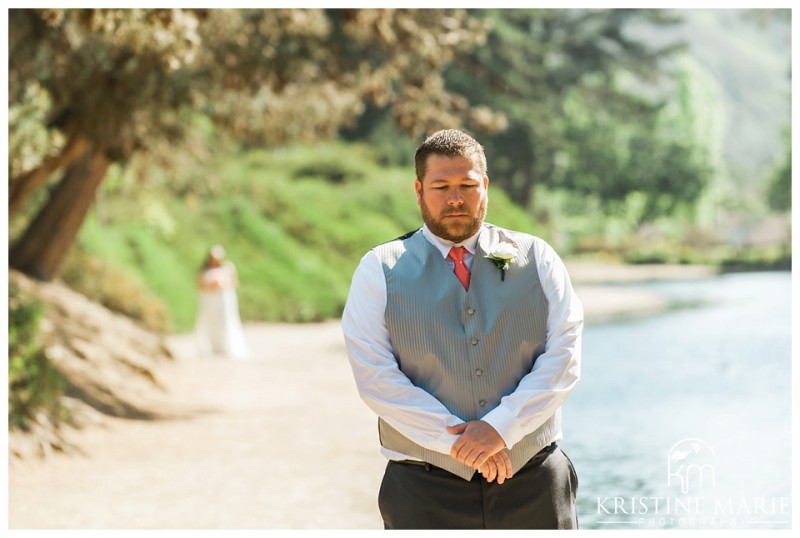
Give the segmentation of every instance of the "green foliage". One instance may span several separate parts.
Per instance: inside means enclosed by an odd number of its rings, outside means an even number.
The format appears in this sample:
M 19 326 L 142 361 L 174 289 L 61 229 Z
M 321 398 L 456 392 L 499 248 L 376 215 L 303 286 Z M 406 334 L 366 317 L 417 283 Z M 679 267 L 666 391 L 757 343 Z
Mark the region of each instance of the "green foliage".
M 163 301 L 147 291 L 141 281 L 113 262 L 89 253 L 80 243 L 71 251 L 62 268 L 60 278 L 71 288 L 115 312 L 122 314 L 139 322 L 145 327 L 156 332 L 167 333 L 170 329 L 170 315 Z M 85 235 L 91 235 L 90 228 Z
M 149 189 L 143 190 L 134 183 L 112 182 L 114 188 L 103 192 L 103 220 L 96 211 L 86 222 L 79 239 L 81 248 L 139 280 L 148 292 L 166 303 L 175 331 L 188 331 L 194 324 L 197 305 L 195 277 L 210 244 L 221 243 L 240 274 L 239 303 L 243 320 L 301 322 L 339 317 L 344 306 L 352 273 L 366 250 L 422 225 L 413 187 L 414 168 L 380 167 L 378 158 L 367 146 L 334 142 L 315 146 L 296 146 L 272 150 L 223 150 L 209 163 L 180 171 L 186 177 L 153 178 Z M 501 190 L 490 187 L 489 222 L 535 233 L 534 220 L 511 202 Z M 312 170 L 320 160 L 328 170 L 353 170 L 334 183 L 325 178 L 298 174 L 298 170 Z M 134 217 L 155 203 L 172 223 L 167 234 L 161 224 Z M 196 178 L 191 192 L 185 191 L 191 177 Z M 132 289 L 125 294 L 134 297 Z
M 354 127 L 343 129 L 340 134 L 345 140 L 356 141 L 369 145 L 377 160 L 383 166 L 414 166 L 414 154 L 418 145 L 408 134 L 403 132 L 396 126 L 391 117 L 391 111 L 387 108 L 382 109 L 372 106 L 367 108 Z
M 65 411 L 60 404 L 59 398 L 65 387 L 65 380 L 51 364 L 44 351 L 39 340 L 39 332 L 43 308 L 40 303 L 25 296 L 15 284 L 11 283 L 9 287 L 9 327 L 8 340 L 9 346 L 8 367 L 9 407 L 8 411 L 9 429 L 28 429 L 42 412 L 52 422 L 57 423 L 67 416 Z
M 725 271 L 733 272 L 738 271 L 792 270 L 792 259 L 791 252 L 786 246 L 767 246 L 765 247 L 756 247 L 729 253 L 729 255 L 721 261 L 721 268 Z
M 589 105 L 576 95 L 571 99 L 565 119 L 567 139 L 562 155 L 562 169 L 556 185 L 577 195 L 595 198 L 607 214 L 630 212 L 635 203 L 637 214 L 632 216 L 636 225 L 674 214 L 680 207 L 691 211 L 710 179 L 711 172 L 701 145 L 691 136 L 689 123 L 676 123 L 660 113 L 644 118 L 624 119 L 613 117 L 602 111 L 589 112 Z
M 768 202 L 771 209 L 778 211 L 787 211 L 791 210 L 792 171 L 791 156 L 791 144 L 787 144 L 788 147 L 785 158 L 782 164 L 773 174 L 773 176 L 768 186 Z
M 354 154 L 364 153 L 359 158 L 341 159 L 341 153 L 344 149 L 340 144 L 329 143 L 321 147 L 307 149 L 313 151 L 315 157 L 313 161 L 301 160 L 293 165 L 292 179 L 318 179 L 333 183 L 341 183 L 357 181 L 376 174 L 377 170 L 371 157 L 364 150 L 360 151 L 358 146 L 354 146 L 349 153 Z
M 611 118 L 611 122 L 640 120 L 653 115 L 657 107 L 646 98 L 644 92 L 623 88 L 615 83 L 620 72 L 647 84 L 667 74 L 660 62 L 674 50 L 671 45 L 660 48 L 648 47 L 642 40 L 630 39 L 627 29 L 638 24 L 661 26 L 677 22 L 665 11 L 618 9 L 516 9 L 512 10 L 481 10 L 474 13 L 488 24 L 487 46 L 474 49 L 456 59 L 446 73 L 448 85 L 474 103 L 502 113 L 505 121 L 494 124 L 495 131 L 480 136 L 488 154 L 495 156 L 489 175 L 509 193 L 516 202 L 526 207 L 536 205 L 531 195 L 535 185 L 556 185 L 562 174 L 573 174 L 571 169 L 563 169 L 563 154 L 570 143 L 581 148 L 589 142 L 598 146 L 589 149 L 595 157 L 605 157 L 605 140 L 593 138 L 574 140 L 564 120 L 570 96 L 579 93 L 585 105 L 580 112 L 590 116 L 598 109 Z

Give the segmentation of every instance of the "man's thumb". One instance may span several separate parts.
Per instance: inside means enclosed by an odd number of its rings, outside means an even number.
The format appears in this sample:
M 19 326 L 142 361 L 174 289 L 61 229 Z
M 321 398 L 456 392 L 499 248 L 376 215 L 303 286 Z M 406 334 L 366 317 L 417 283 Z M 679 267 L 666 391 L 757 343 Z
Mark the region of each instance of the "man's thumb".
M 447 426 L 446 428 L 447 432 L 451 434 L 458 435 L 462 434 L 466 429 L 467 425 L 467 423 L 463 423 L 453 426 Z

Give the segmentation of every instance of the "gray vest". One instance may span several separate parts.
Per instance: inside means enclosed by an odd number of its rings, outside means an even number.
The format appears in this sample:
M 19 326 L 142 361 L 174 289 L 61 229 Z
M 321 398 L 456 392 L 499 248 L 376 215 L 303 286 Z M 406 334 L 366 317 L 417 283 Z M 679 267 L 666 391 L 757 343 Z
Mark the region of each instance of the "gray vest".
M 505 230 L 485 223 L 479 237 L 477 251 L 472 265 L 469 291 L 465 291 L 441 254 L 419 231 L 374 248 L 383 265 L 387 289 L 386 325 L 400 370 L 416 385 L 436 397 L 450 412 L 464 421 L 478 420 L 499 405 L 502 397 L 513 392 L 523 376 L 530 372 L 537 357 L 543 352 L 546 338 L 547 301 L 542 289 L 532 249 L 534 238 L 527 234 Z M 379 419 L 380 440 L 383 447 L 429 462 L 469 481 L 476 471 L 445 454 L 426 449 L 407 438 L 383 420 Z M 539 451 L 556 439 L 561 427 L 560 409 L 538 428 L 512 447 L 508 452 L 515 472 Z M 513 242 L 518 248 L 518 254 L 501 280 L 501 271 L 491 260 L 484 258 L 501 242 Z

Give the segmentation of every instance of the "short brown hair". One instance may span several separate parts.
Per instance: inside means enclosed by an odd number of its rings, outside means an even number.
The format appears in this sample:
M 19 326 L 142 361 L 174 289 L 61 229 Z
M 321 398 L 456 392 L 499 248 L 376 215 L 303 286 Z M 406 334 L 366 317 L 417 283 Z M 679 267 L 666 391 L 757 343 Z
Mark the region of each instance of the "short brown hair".
M 470 159 L 478 172 L 486 176 L 487 167 L 484 149 L 476 140 L 462 131 L 455 129 L 447 129 L 438 131 L 429 136 L 417 149 L 415 155 L 415 166 L 417 179 L 421 181 L 426 172 L 427 160 L 430 155 L 442 155 L 450 157 L 464 156 Z

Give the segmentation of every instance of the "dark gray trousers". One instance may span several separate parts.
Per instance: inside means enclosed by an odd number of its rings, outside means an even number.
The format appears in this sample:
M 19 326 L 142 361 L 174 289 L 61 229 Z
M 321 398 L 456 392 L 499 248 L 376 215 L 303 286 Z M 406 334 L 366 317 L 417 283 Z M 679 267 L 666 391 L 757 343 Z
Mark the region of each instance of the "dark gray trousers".
M 385 529 L 576 529 L 578 525 L 575 502 L 578 483 L 577 475 L 571 462 L 563 452 L 553 444 L 544 449 L 513 476 L 501 485 L 496 482 L 489 483 L 477 472 L 470 482 L 435 466 L 390 461 L 387 465 L 378 498 L 379 506 Z

